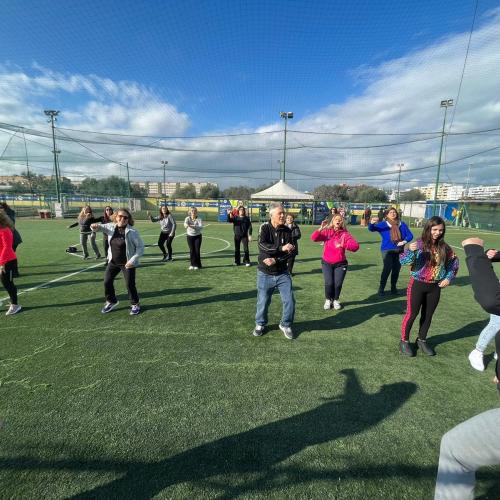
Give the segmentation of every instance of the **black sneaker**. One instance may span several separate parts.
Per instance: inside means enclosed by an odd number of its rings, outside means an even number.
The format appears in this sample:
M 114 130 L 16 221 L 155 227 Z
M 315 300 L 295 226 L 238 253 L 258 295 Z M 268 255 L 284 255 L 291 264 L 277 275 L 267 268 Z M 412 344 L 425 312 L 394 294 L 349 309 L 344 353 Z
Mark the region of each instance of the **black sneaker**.
M 399 349 L 401 354 L 411 357 L 415 357 L 415 353 L 414 346 L 410 342 L 401 340 Z
M 385 294 L 385 293 L 383 289 L 379 289 L 377 293 L 379 297 L 383 297 Z
M 393 287 L 392 289 L 391 287 L 391 294 L 394 295 L 399 295 L 399 292 L 397 288 Z
M 426 355 L 431 356 L 435 356 L 436 354 L 435 350 L 429 345 L 427 343 L 425 340 L 417 339 L 416 346 L 417 344 L 417 348 L 421 349 Z

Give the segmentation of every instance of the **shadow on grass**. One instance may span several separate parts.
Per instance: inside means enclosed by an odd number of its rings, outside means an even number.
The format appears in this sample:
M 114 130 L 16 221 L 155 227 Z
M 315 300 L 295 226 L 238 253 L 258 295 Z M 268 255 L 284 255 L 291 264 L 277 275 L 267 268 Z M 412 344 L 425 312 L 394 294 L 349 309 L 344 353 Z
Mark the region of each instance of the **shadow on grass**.
M 432 335 L 430 339 L 430 343 L 435 346 L 451 341 L 471 337 L 477 337 L 488 322 L 487 320 L 483 320 L 470 323 L 464 326 L 459 329 L 449 333 L 436 335 Z
M 375 264 L 351 264 L 353 265 L 348 265 L 348 272 L 357 271 L 358 271 L 371 267 L 375 266 Z M 317 274 L 322 274 L 322 269 L 323 268 L 319 267 L 309 271 L 301 272 L 294 272 L 294 275 Z M 321 261 L 319 261 L 319 265 L 321 265 Z
M 377 393 L 369 394 L 363 390 L 353 369 L 348 369 L 341 372 L 346 378 L 344 394 L 331 399 L 324 399 L 320 405 L 308 411 L 198 446 L 157 462 L 91 462 L 87 465 L 85 461 L 76 458 L 72 461 L 52 462 L 49 468 L 57 470 L 77 469 L 75 470 L 110 469 L 121 473 L 122 477 L 71 498 L 78 499 L 100 499 L 119 498 L 150 499 L 172 486 L 188 482 L 213 487 L 223 495 L 217 498 L 234 498 L 240 495 L 258 492 L 266 493 L 273 488 L 273 482 L 293 475 L 293 480 L 300 483 L 329 477 L 337 482 L 339 475 L 337 471 L 329 473 L 293 468 L 289 475 L 286 468 L 279 464 L 310 446 L 318 445 L 364 432 L 388 418 L 409 400 L 417 390 L 417 385 L 409 382 L 400 382 L 382 386 Z M 39 469 L 39 464 L 24 459 L 17 467 Z M 9 460 L 2 468 L 16 468 L 16 460 Z M 387 473 L 382 467 L 373 474 L 378 477 Z M 253 475 L 245 483 L 238 475 Z M 415 475 L 415 470 L 408 468 L 403 474 Z M 349 475 L 353 472 L 349 469 L 340 473 Z M 390 476 L 396 472 L 391 469 Z

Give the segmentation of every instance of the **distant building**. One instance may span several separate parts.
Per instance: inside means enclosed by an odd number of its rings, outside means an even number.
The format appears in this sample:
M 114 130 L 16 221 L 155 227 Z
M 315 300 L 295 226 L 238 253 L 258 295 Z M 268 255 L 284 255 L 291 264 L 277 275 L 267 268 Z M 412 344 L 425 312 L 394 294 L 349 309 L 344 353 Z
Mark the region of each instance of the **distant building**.
M 480 186 L 467 188 L 462 185 L 458 185 L 443 183 L 438 185 L 438 191 L 437 196 L 438 200 L 459 200 L 465 197 L 476 199 L 486 199 L 500 197 L 500 185 Z M 418 188 L 424 195 L 427 200 L 434 200 L 435 184 L 429 184 Z
M 159 182 L 142 181 L 142 182 L 133 183 L 140 188 L 145 189 L 148 195 L 154 197 L 165 195 L 171 197 L 175 192 L 178 186 L 182 188 L 192 184 L 196 191 L 197 195 L 199 195 L 202 188 L 206 186 L 217 186 L 217 183 L 201 182 L 194 182 L 190 183 L 186 182 L 169 182 L 165 183 Z

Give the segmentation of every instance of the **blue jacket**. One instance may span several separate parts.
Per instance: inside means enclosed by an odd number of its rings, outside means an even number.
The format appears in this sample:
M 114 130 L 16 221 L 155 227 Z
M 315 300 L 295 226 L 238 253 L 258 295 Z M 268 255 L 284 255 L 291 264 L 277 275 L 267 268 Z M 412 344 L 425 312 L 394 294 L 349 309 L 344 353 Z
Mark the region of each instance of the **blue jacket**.
M 403 246 L 399 247 L 391 241 L 390 232 L 391 227 L 389 223 L 385 220 L 376 224 L 368 224 L 369 231 L 374 232 L 379 232 L 381 236 L 382 240 L 381 245 L 381 251 L 396 250 L 403 250 Z M 409 243 L 413 239 L 413 235 L 406 224 L 403 222 L 401 222 L 399 227 L 402 239 Z

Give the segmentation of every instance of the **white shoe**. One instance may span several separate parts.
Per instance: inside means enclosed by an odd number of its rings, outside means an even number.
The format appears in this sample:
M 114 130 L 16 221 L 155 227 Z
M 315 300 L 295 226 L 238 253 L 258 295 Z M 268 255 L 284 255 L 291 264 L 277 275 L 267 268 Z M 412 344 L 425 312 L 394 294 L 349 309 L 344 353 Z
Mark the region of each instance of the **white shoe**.
M 485 369 L 483 357 L 483 353 L 476 349 L 474 349 L 468 356 L 471 366 L 475 369 L 479 371 L 484 371 Z
M 13 315 L 21 311 L 22 307 L 19 305 L 13 305 L 11 304 L 5 315 Z
M 198 270 L 199 268 L 197 266 L 193 266 L 192 270 L 193 269 L 194 270 Z
M 340 310 L 342 307 L 341 303 L 339 301 L 335 300 L 333 302 L 333 308 L 336 310 Z
M 190 267 L 187 269 L 191 270 L 196 269 L 192 266 L 188 266 Z
M 250 263 L 246 263 L 245 266 L 245 267 L 249 267 L 252 265 Z
M 327 310 L 331 309 L 332 305 L 331 301 L 330 299 L 326 299 L 323 307 L 325 309 L 323 310 Z

